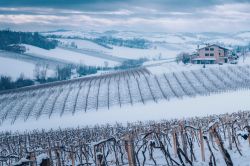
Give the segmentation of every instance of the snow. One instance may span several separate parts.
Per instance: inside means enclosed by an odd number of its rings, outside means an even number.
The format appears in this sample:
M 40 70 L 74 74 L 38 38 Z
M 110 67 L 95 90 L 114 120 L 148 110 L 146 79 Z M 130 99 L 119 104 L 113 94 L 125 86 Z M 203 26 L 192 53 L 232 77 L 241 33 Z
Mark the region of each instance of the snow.
M 175 33 L 153 32 L 147 32 L 125 31 L 103 31 L 99 30 L 101 31 L 71 31 L 61 32 L 43 33 L 46 35 L 51 34 L 60 35 L 63 37 L 75 37 L 88 38 L 92 39 L 93 38 L 97 38 L 103 36 L 111 37 L 115 38 L 130 39 L 136 38 L 145 39 L 153 43 L 162 42 L 170 43 L 175 44 L 191 45 L 195 45 L 205 43 L 211 43 L 216 42 L 214 43 L 220 42 L 224 45 L 238 44 L 243 45 L 247 45 L 249 42 L 249 36 L 250 32 L 246 31 L 235 33 L 211 33 L 207 32 L 201 33 Z
M 40 165 L 44 159 L 48 159 L 49 158 L 47 154 L 43 153 L 37 156 L 36 157 L 37 165 Z
M 193 117 L 198 117 L 210 115 L 214 114 L 231 113 L 241 110 L 250 110 L 250 101 L 249 103 L 250 90 L 239 90 L 237 91 L 229 92 L 217 94 L 213 94 L 209 96 L 201 96 L 193 98 L 184 97 L 182 100 L 176 99 L 172 99 L 169 101 L 162 100 L 157 103 L 151 102 L 147 102 L 145 105 L 141 104 L 135 104 L 132 106 L 128 105 L 125 107 L 121 107 L 116 106 L 110 108 L 109 110 L 105 109 L 101 109 L 97 111 L 90 111 L 86 113 L 84 111 L 78 112 L 74 115 L 69 113 L 62 116 L 52 116 L 49 120 L 47 117 L 36 120 L 34 119 L 30 119 L 25 122 L 21 119 L 17 120 L 12 126 L 10 122 L 6 121 L 1 125 L 0 131 L 14 131 L 18 130 L 19 132 L 24 131 L 31 131 L 35 129 L 44 129 L 48 130 L 52 128 L 56 129 L 61 128 L 75 127 L 82 126 L 92 126 L 97 124 L 101 125 L 107 123 L 114 124 L 117 122 L 125 124 L 128 122 L 134 122 L 141 121 L 170 119 L 179 118 L 179 119 Z
M 102 52 L 106 52 L 110 50 L 111 49 L 108 49 L 93 42 L 87 40 L 77 39 L 64 39 L 56 38 L 56 40 L 58 40 L 63 43 L 66 44 L 71 44 L 73 41 L 77 46 L 77 48 L 86 49 L 93 50 L 97 50 Z
M 245 58 L 241 57 L 238 62 L 239 65 L 250 64 L 250 52 L 248 53 L 247 53 Z
M 236 134 L 239 135 L 247 135 L 248 137 L 248 132 L 246 131 L 237 131 Z
M 102 53 L 103 53 L 116 57 L 131 59 L 147 58 L 150 59 L 156 59 L 160 57 L 163 58 L 167 58 L 174 57 L 180 52 L 185 50 L 187 48 L 181 48 L 178 44 L 177 46 L 169 44 L 168 45 L 156 44 L 151 48 L 147 49 L 130 48 L 126 47 L 116 46 L 110 46 L 114 49 L 109 49 L 101 46 L 93 42 L 87 40 L 75 39 L 56 39 L 66 44 L 71 44 L 69 43 L 73 42 L 76 44 L 79 49 L 83 49 L 95 51 Z M 188 49 L 191 50 L 193 49 Z
M 15 80 L 21 76 L 19 75 L 24 75 L 26 79 L 27 78 L 33 79 L 34 77 L 34 72 L 35 66 L 36 64 L 20 60 L 21 59 L 16 59 L 12 58 L 2 57 L 0 55 L 0 75 L 9 76 L 14 80 Z M 55 72 L 51 69 L 48 69 L 47 72 L 47 76 L 54 76 Z M 39 61 L 36 62 L 39 63 Z
M 184 43 L 185 42 L 185 38 L 181 36 L 173 34 L 170 34 L 165 36 L 165 40 L 164 41 L 168 43 Z
M 235 36 L 242 38 L 248 38 L 249 40 L 250 36 L 250 32 L 243 32 L 239 33 Z
M 112 54 L 114 56 L 115 56 L 132 59 L 146 58 L 149 59 L 166 58 L 170 58 L 175 57 L 179 52 L 180 54 L 181 50 L 172 50 L 161 47 L 152 48 L 148 49 L 143 49 L 131 48 L 115 46 L 111 46 L 113 47 Z
M 19 161 L 13 164 L 14 166 L 17 165 L 21 165 L 22 163 L 26 163 L 30 161 L 31 160 L 29 160 L 25 158 L 21 158 Z
M 33 71 L 35 66 L 35 64 L 21 61 L 16 59 L 7 58 L 3 57 L 0 57 L 0 75 L 4 75 L 12 77 L 14 80 L 18 78 L 22 73 L 23 75 L 24 73 L 25 77 L 32 78 L 34 77 Z
M 246 42 L 241 39 L 233 38 L 230 37 L 228 38 L 217 39 L 209 40 L 210 43 L 221 43 L 225 45 L 242 45 L 242 46 L 246 44 Z
M 209 95 L 192 97 L 185 96 L 181 99 L 174 98 L 170 97 L 170 101 L 162 100 L 155 102 L 147 100 L 145 104 L 135 102 L 132 106 L 129 104 L 119 107 L 116 100 L 112 101 L 118 106 L 113 106 L 109 108 L 92 109 L 86 112 L 80 109 L 72 116 L 69 105 L 73 105 L 70 102 L 65 105 L 66 111 L 61 117 L 57 115 L 50 118 L 46 115 L 42 116 L 37 120 L 34 118 L 30 118 L 26 121 L 21 118 L 17 119 L 15 123 L 11 125 L 11 121 L 6 120 L 1 124 L 0 131 L 17 131 L 21 132 L 46 129 L 45 130 L 74 127 L 72 128 L 107 124 L 122 123 L 144 121 L 158 120 L 183 119 L 193 117 L 200 117 L 214 114 L 231 113 L 239 111 L 250 110 L 250 101 L 249 103 L 250 90 L 243 89 L 235 91 L 229 91 L 221 93 L 216 92 Z M 198 44 L 207 43 L 220 43 L 227 47 L 230 45 L 245 45 L 249 43 L 250 39 L 250 32 L 242 32 L 234 34 L 216 34 L 202 33 L 196 34 L 174 33 L 154 33 L 122 31 L 96 32 L 69 31 L 64 32 L 55 32 L 52 34 L 63 35 L 64 37 L 73 36 L 78 37 L 97 38 L 101 36 L 111 36 L 115 38 L 129 39 L 138 38 L 142 38 L 152 42 L 152 48 L 146 49 L 142 49 L 112 46 L 113 49 L 108 49 L 88 40 L 72 39 L 57 39 L 62 42 L 67 43 L 75 42 L 78 48 L 105 54 L 116 57 L 132 59 L 146 58 L 151 60 L 143 64 L 152 74 L 157 74 L 177 72 L 202 69 L 204 65 L 194 64 L 186 64 L 173 62 L 176 55 L 182 51 L 189 52 L 195 51 Z M 106 61 L 110 68 L 120 64 L 116 61 L 108 60 L 104 58 L 99 58 L 90 54 L 81 53 L 61 48 L 47 50 L 29 45 L 23 45 L 28 48 L 26 53 L 39 57 L 43 57 L 69 63 L 80 64 L 84 64 L 94 66 L 105 66 Z M 23 72 L 26 77 L 33 78 L 33 72 L 35 64 L 5 57 L 0 57 L 0 74 L 8 75 L 15 79 Z M 235 150 L 228 150 L 235 165 L 239 165 L 250 166 L 250 151 L 248 142 L 239 137 L 241 143 L 240 145 L 243 155 L 241 157 Z M 47 89 L 47 92 L 54 90 L 58 91 L 62 89 L 66 90 L 60 98 L 64 97 L 64 104 L 66 100 L 73 101 L 72 94 L 76 94 L 78 89 L 68 85 L 57 88 Z M 26 103 L 25 98 L 20 99 L 11 103 L 11 106 L 4 107 L 6 111 L 20 110 L 22 104 Z M 225 164 L 220 151 L 214 151 L 216 159 L 217 165 L 224 166 Z M 193 164 L 198 166 L 206 165 L 210 154 L 205 146 L 206 159 L 206 163 L 198 161 Z M 237 65 L 250 65 L 250 54 L 244 61 L 241 57 Z M 231 64 L 224 64 L 221 66 L 214 64 L 212 65 L 206 65 L 206 68 L 223 68 L 235 65 Z M 94 103 L 96 88 L 92 88 L 89 96 L 90 101 Z M 48 158 L 47 154 L 41 154 L 36 158 L 39 165 L 43 159 Z M 157 152 L 155 157 L 158 163 L 164 163 L 164 158 Z M 49 96 L 49 92 L 40 98 L 49 102 L 55 96 Z M 139 95 L 134 87 L 136 82 L 131 81 L 132 93 Z M 84 95 L 88 92 L 85 86 L 82 90 L 85 94 L 81 94 L 80 100 L 85 101 Z M 101 97 L 107 98 L 107 89 L 103 88 L 105 91 L 100 91 Z M 63 104 L 62 100 L 58 100 L 55 108 L 61 108 Z M 198 154 L 197 158 L 200 158 L 199 153 L 199 147 L 194 144 L 195 154 Z M 43 102 L 39 101 L 34 108 L 42 108 Z M 248 135 L 247 131 L 237 131 L 237 134 Z M 148 93 L 144 85 L 141 92 Z M 22 157 L 17 164 L 23 161 L 29 161 Z M 116 97 L 113 90 L 109 95 Z M 216 121 L 210 123 L 208 127 L 214 125 Z M 227 149 L 228 144 L 227 139 L 224 143 Z M 101 86 L 106 87 L 106 80 Z M 116 85 L 109 88 L 117 89 Z M 149 143 L 154 143 L 154 140 L 149 140 Z M 96 144 L 103 140 L 91 143 Z M 230 79 L 226 77 L 222 79 Z M 181 73 L 176 73 L 177 76 Z
M 246 45 L 250 42 L 249 36 L 249 32 L 241 32 L 233 34 L 228 33 L 174 33 L 152 32 L 145 32 L 123 31 L 74 31 L 65 31 L 67 32 L 62 32 L 44 33 L 47 34 L 53 34 L 60 35 L 64 37 L 76 37 L 87 38 L 91 39 L 105 36 L 107 37 L 120 38 L 125 40 L 128 39 L 132 39 L 136 38 L 148 40 L 152 45 L 152 47 L 148 49 L 142 49 L 123 47 L 118 46 L 110 45 L 113 49 L 109 49 L 101 46 L 93 42 L 87 40 L 73 39 L 57 39 L 66 43 L 75 42 L 79 48 L 88 49 L 106 53 L 113 56 L 124 58 L 133 59 L 146 58 L 151 60 L 154 59 L 163 59 L 170 58 L 175 56 L 181 52 L 193 52 L 197 47 L 197 45 L 201 45 L 205 43 L 219 43 L 226 47 L 238 45 Z
M 151 73 L 156 74 L 166 73 L 186 71 L 194 70 L 198 69 L 202 69 L 204 65 L 202 64 L 183 64 L 182 62 L 178 63 L 175 62 L 173 57 L 173 59 L 170 58 L 169 60 L 159 60 L 146 62 L 143 64 Z M 231 66 L 240 65 L 238 66 L 250 65 L 250 52 L 245 58 L 245 60 L 243 60 L 243 57 L 240 57 L 238 61 L 238 64 L 231 64 L 229 63 L 221 65 L 215 64 L 208 64 L 207 63 L 206 68 L 214 68 Z
M 0 105 L 2 109 L 1 116 L 6 117 L 3 120 L 3 124 L 12 122 L 12 123 L 25 120 L 32 121 L 35 119 L 43 119 L 68 115 L 84 111 L 90 113 L 94 111 L 106 108 L 111 110 L 120 106 L 125 108 L 129 108 L 129 105 L 137 106 L 137 103 L 150 103 L 153 101 L 161 103 L 166 100 L 172 102 L 176 97 L 179 100 L 183 98 L 200 98 L 200 96 L 242 89 L 249 89 L 248 75 L 249 71 L 249 66 L 242 67 L 234 66 L 235 67 L 222 66 L 222 68 L 205 69 L 182 73 L 180 72 L 169 73 L 158 75 L 149 74 L 145 69 L 139 69 L 125 72 L 132 74 L 117 74 L 113 77 L 108 77 L 111 75 L 104 75 L 101 77 L 93 77 L 93 79 L 87 79 L 81 78 L 74 80 L 65 81 L 61 83 L 48 84 L 43 86 L 38 87 L 34 86 L 26 89 L 21 93 L 15 92 L 8 94 L 2 94 L 0 96 L 3 101 Z M 172 108 L 168 106 L 163 106 L 163 108 Z M 213 76 L 216 71 L 217 77 Z M 135 77 L 128 77 L 133 74 Z M 233 70 L 233 74 L 229 72 Z M 239 75 L 240 71 L 243 75 Z M 139 109 L 144 110 L 144 108 Z
M 119 63 L 112 61 L 100 58 L 98 58 L 84 54 L 71 51 L 60 48 L 50 49 L 52 50 L 47 50 L 33 46 L 25 44 L 23 44 L 27 49 L 26 53 L 34 56 L 52 58 L 50 59 L 55 59 L 59 60 L 73 63 L 78 64 L 83 64 L 91 66 L 105 66 L 105 63 L 108 63 L 108 66 L 111 67 L 118 65 Z
M 219 123 L 219 121 L 217 118 L 214 122 L 210 122 L 208 125 L 208 129 L 212 129 L 210 128 Z
M 193 64 L 186 64 L 173 62 L 163 61 L 162 64 L 158 65 L 153 65 L 146 68 L 152 73 L 155 74 L 168 73 L 180 71 L 187 71 L 196 69 L 200 69 L 203 68 L 203 65 Z M 162 61 L 158 61 L 159 64 Z M 147 65 L 148 64 L 144 65 L 147 66 Z M 211 65 L 214 66 L 216 65 Z M 218 66 L 217 64 L 216 66 Z M 164 63 L 165 62 L 167 63 Z

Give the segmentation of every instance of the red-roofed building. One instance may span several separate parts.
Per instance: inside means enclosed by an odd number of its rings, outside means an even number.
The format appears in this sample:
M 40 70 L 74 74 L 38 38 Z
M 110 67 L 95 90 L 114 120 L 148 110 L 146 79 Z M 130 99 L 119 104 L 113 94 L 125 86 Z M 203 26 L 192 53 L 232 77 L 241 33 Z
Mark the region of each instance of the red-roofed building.
M 197 55 L 196 57 L 192 59 L 192 62 L 196 64 L 205 64 L 203 63 L 209 64 L 226 63 L 228 63 L 229 59 L 230 59 L 231 51 L 228 49 L 215 44 L 211 45 L 206 45 L 205 47 L 197 49 Z

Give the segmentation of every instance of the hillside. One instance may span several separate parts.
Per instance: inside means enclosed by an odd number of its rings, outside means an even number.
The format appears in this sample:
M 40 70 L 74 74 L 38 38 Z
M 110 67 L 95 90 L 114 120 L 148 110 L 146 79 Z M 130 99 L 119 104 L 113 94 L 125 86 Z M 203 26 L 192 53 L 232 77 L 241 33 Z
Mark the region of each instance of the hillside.
M 10 155 L 17 151 L 16 155 L 11 158 L 9 162 L 17 164 L 26 161 L 22 157 L 22 147 L 32 149 L 36 158 L 35 162 L 38 163 L 49 158 L 52 163 L 64 162 L 68 164 L 90 163 L 95 164 L 99 161 L 94 156 L 106 155 L 105 160 L 112 166 L 123 162 L 126 166 L 130 161 L 127 140 L 134 145 L 130 147 L 135 151 L 136 163 L 148 165 L 166 165 L 170 160 L 177 164 L 184 163 L 184 158 L 188 159 L 188 164 L 196 166 L 206 165 L 212 162 L 222 166 L 226 166 L 225 162 L 231 162 L 237 165 L 247 165 L 249 161 L 249 151 L 248 147 L 249 127 L 247 122 L 250 115 L 248 110 L 250 106 L 249 100 L 250 92 L 250 65 L 228 66 L 181 71 L 153 74 L 144 68 L 104 74 L 100 76 L 94 76 L 33 86 L 7 91 L 0 93 L 0 104 L 1 134 L 0 149 L 5 150 L 10 144 L 13 148 L 5 155 Z M 72 152 L 77 155 L 65 161 L 63 156 L 67 155 L 72 156 Z M 48 157 L 48 154 L 52 156 L 57 154 L 58 158 Z M 227 158 L 222 157 L 227 153 Z M 86 157 L 80 157 L 84 153 Z M 25 140 L 29 140 L 27 145 Z M 115 156 L 124 156 L 119 158 Z
M 185 98 L 193 98 L 196 96 L 208 96 L 212 94 L 224 93 L 229 91 L 232 92 L 243 89 L 249 89 L 249 85 L 250 66 L 227 66 L 229 67 L 193 70 L 184 72 L 178 72 L 155 75 L 150 73 L 145 69 L 124 71 L 105 75 L 82 78 L 30 87 L 4 92 L 0 96 L 1 101 L 0 105 L 1 109 L 0 115 L 3 124 L 7 125 L 19 121 L 30 121 L 53 117 L 57 118 L 62 116 L 79 113 L 86 112 L 85 116 L 92 115 L 91 111 L 104 110 L 120 107 L 125 108 L 129 105 L 146 104 L 153 101 L 160 104 L 162 100 L 172 103 L 173 99 L 186 99 L 182 102 L 190 101 Z M 199 97 L 193 101 L 203 100 L 203 104 L 206 99 Z M 229 97 L 229 101 L 237 99 Z M 249 90 L 246 90 L 244 93 L 248 94 Z M 156 104 L 156 108 L 162 106 Z M 209 100 L 214 101 L 211 96 Z M 133 106 L 128 108 L 133 110 Z M 148 105 L 147 109 L 152 108 Z M 232 93 L 237 96 L 238 93 Z M 223 102 L 222 105 L 228 105 Z M 223 98 L 222 94 L 219 98 Z M 225 97 L 231 95 L 223 95 Z M 237 103 L 242 105 L 242 102 Z M 243 103 L 242 108 L 245 108 Z M 104 111 L 99 114 L 102 115 Z M 197 108 L 193 102 L 195 108 Z
M 14 56 L 9 53 L 0 52 L 0 57 L 4 57 L 7 62 L 21 61 L 19 63 L 29 63 L 31 67 L 39 63 L 48 64 L 49 68 L 53 70 L 57 65 L 61 66 L 71 64 L 77 65 L 82 64 L 87 66 L 114 67 L 121 65 L 122 62 L 130 59 L 137 60 L 141 58 L 148 60 L 147 64 L 157 63 L 157 61 L 162 62 L 171 58 L 174 59 L 179 52 L 194 52 L 198 45 L 202 45 L 205 43 L 217 43 L 228 48 L 236 48 L 242 45 L 247 51 L 250 39 L 247 31 L 228 34 L 230 33 L 177 33 L 147 32 L 119 31 L 106 31 L 102 32 L 92 31 L 50 31 L 52 32 L 34 33 L 21 33 L 21 31 L 18 39 L 10 40 L 14 47 L 22 48 L 23 54 L 16 55 Z M 15 72 L 0 70 L 0 74 L 6 74 L 14 78 L 22 73 L 26 76 L 32 79 L 32 72 L 34 69 L 30 68 L 32 71 L 28 71 L 20 69 L 20 72 Z M 129 46 L 130 40 L 135 46 L 137 44 L 134 39 L 141 39 L 146 41 L 151 47 L 140 48 L 139 46 L 131 47 Z M 52 42 L 56 40 L 59 42 L 57 47 L 49 50 L 42 41 Z M 99 43 L 94 40 L 100 38 L 106 38 L 112 40 L 102 40 L 102 44 Z M 24 36 L 32 36 L 33 40 L 29 40 L 23 37 L 19 37 L 23 35 Z M 178 68 L 182 68 L 181 65 L 174 65 Z M 122 44 L 123 41 L 129 43 L 125 44 Z M 16 34 L 18 32 L 10 32 Z M 24 39 L 20 42 L 20 38 Z M 141 41 L 137 43 L 140 45 Z M 103 46 L 104 43 L 107 47 Z
M 79 64 L 83 64 L 91 66 L 102 66 L 104 67 L 106 65 L 110 67 L 113 67 L 119 64 L 119 62 L 108 60 L 103 58 L 99 58 L 89 55 L 62 48 L 57 47 L 57 48 L 50 50 L 48 50 L 36 47 L 29 45 L 23 45 L 27 49 L 25 53 L 26 54 L 33 56 L 41 57 L 49 59 L 53 59 L 59 61 L 61 61 L 65 63 Z

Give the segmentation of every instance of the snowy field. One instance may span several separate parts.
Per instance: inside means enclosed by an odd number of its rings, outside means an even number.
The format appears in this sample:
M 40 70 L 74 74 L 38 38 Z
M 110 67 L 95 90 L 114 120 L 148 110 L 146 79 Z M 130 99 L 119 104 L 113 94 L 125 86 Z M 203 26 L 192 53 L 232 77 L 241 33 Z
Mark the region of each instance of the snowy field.
M 72 42 L 76 44 L 77 46 L 77 48 L 81 49 L 96 50 L 100 51 L 101 52 L 108 53 L 106 52 L 110 50 L 93 42 L 87 40 L 75 39 L 63 39 L 57 38 L 55 39 L 61 42 L 65 45 L 68 45 L 66 44 L 70 45 Z
M 27 77 L 32 78 L 34 77 L 33 69 L 34 70 L 35 65 L 33 63 L 29 63 L 14 59 L 7 58 L 1 57 L 0 58 L 0 75 L 3 75 L 12 77 L 14 79 L 18 78 L 21 75 L 19 74 L 23 74 Z
M 32 54 L 30 55 L 41 57 L 45 57 L 58 60 L 59 62 L 60 60 L 62 61 L 70 63 L 79 64 L 83 64 L 91 66 L 105 66 L 106 62 L 110 68 L 111 67 L 118 65 L 119 63 L 112 61 L 111 61 L 104 59 L 98 58 L 88 55 L 71 51 L 60 48 L 50 49 L 52 50 L 47 50 L 33 46 L 24 44 L 27 50 L 25 53 L 28 54 Z
M 34 78 L 34 71 L 36 63 L 25 61 L 18 59 L 13 58 L 1 57 L 0 55 L 0 75 L 9 76 L 14 80 L 15 80 L 22 75 L 26 77 L 26 78 L 30 78 L 30 79 Z M 47 76 L 53 76 L 55 75 L 55 71 L 51 69 L 48 69 L 47 72 Z M 39 61 L 36 62 L 39 63 Z
M 146 58 L 150 60 L 155 59 L 159 59 L 172 58 L 176 56 L 177 54 L 181 52 L 181 50 L 177 50 L 169 49 L 159 46 L 155 48 L 145 49 L 128 48 L 124 47 L 113 46 L 112 54 L 115 56 L 122 57 L 126 57 L 132 59 Z
M 0 57 L 0 75 L 9 76 L 14 80 L 21 76 L 22 75 L 26 77 L 27 78 L 34 78 L 34 73 L 35 65 L 36 64 L 27 62 L 17 59 L 2 57 Z M 54 76 L 55 74 L 55 72 L 53 70 L 49 69 L 47 71 L 47 76 Z
M 129 105 L 125 107 L 113 107 L 109 109 L 101 109 L 97 111 L 78 112 L 74 115 L 68 113 L 63 115 L 62 117 L 58 116 L 54 116 L 49 119 L 46 117 L 41 118 L 37 120 L 35 119 L 30 119 L 25 122 L 21 119 L 17 120 L 12 126 L 9 121 L 4 122 L 1 126 L 0 131 L 31 131 L 35 129 L 44 129 L 48 130 L 52 128 L 55 129 L 60 128 L 92 126 L 96 125 L 97 123 L 100 125 L 109 123 L 110 124 L 114 124 L 117 122 L 125 124 L 128 122 L 146 121 L 155 120 L 168 120 L 178 118 L 178 119 L 194 117 L 199 117 L 216 114 L 231 113 L 235 112 L 240 111 L 250 110 L 250 101 L 249 103 L 250 90 L 240 90 L 235 92 L 229 92 L 218 94 L 213 94 L 209 96 L 201 96 L 193 98 L 186 97 L 182 99 L 173 99 L 169 102 L 164 100 L 157 103 L 152 102 L 148 102 L 144 105 L 145 104 L 138 103 L 132 106 Z
M 147 58 L 148 60 L 163 58 L 161 59 L 175 57 L 176 55 L 182 51 L 187 50 L 186 47 L 181 45 L 181 46 L 177 44 L 178 48 L 173 48 L 173 46 L 169 47 L 164 46 L 166 45 L 158 44 L 153 48 L 145 49 L 132 48 L 117 46 L 109 46 L 113 49 L 109 49 L 87 40 L 73 39 L 60 39 L 56 38 L 64 44 L 66 44 L 70 45 L 73 41 L 77 46 L 77 48 L 81 49 L 85 49 L 94 51 L 107 54 L 116 57 L 131 59 Z M 192 51 L 193 48 L 189 48 L 188 51 Z
M 178 63 L 174 62 L 175 58 L 171 58 L 168 60 L 158 60 L 145 62 L 143 65 L 144 66 L 152 73 L 156 74 L 167 73 L 175 72 L 180 71 L 178 72 L 187 71 L 201 69 L 205 66 L 202 64 L 190 64 L 192 63 L 185 64 L 181 63 L 183 62 Z M 250 63 L 250 53 L 248 53 L 244 59 L 244 61 L 242 57 L 240 57 L 237 64 L 224 63 L 223 65 L 213 64 L 206 65 L 206 68 L 221 68 L 233 66 L 240 66 L 249 65 Z

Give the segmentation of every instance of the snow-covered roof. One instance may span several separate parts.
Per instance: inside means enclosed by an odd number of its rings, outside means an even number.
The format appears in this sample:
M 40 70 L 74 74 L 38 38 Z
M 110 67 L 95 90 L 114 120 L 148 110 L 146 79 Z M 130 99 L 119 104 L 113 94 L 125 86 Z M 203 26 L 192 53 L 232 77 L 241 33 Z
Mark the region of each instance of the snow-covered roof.
M 210 47 L 215 46 L 225 50 L 230 50 L 226 48 L 218 45 L 217 44 L 213 44 L 211 45 L 207 45 L 198 49 L 199 50 L 203 49 L 207 47 Z

